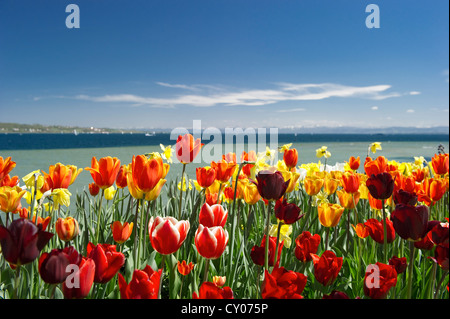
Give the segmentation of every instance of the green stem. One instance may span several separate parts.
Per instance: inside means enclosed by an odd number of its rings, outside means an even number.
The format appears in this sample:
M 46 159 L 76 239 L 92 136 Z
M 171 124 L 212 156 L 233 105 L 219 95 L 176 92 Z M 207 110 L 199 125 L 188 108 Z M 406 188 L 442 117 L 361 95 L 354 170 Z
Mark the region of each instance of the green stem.
M 410 249 L 410 259 L 408 275 L 407 297 L 407 299 L 411 299 L 412 293 L 412 281 L 414 265 L 415 251 L 415 249 L 414 242 L 410 241 L 409 243 Z
M 208 280 L 208 273 L 209 269 L 210 259 L 206 259 L 205 262 L 205 267 L 204 271 L 203 282 L 209 281 Z
M 99 201 L 98 215 L 97 222 L 97 227 L 96 240 L 96 244 L 100 243 L 99 242 L 100 224 L 101 224 L 100 219 L 101 221 L 102 204 L 104 193 L 104 189 L 102 189 L 101 195 Z
M 134 253 L 134 259 L 135 269 L 139 268 L 138 267 L 138 251 L 137 247 L 138 243 L 137 226 L 138 217 L 140 204 L 140 199 L 137 199 L 135 217 L 134 224 L 136 228 L 136 229 L 134 232 L 134 247 L 133 245 Z
M 443 275 L 440 281 L 439 282 L 434 294 L 434 298 L 435 300 L 438 294 L 442 284 L 447 275 L 448 275 L 449 271 L 447 270 L 446 270 Z
M 137 257 L 138 265 L 140 264 L 141 254 L 141 247 L 143 244 L 143 231 L 145 227 L 144 224 L 144 199 L 142 199 L 137 203 L 139 204 L 140 202 L 141 207 L 140 226 L 140 231 L 138 241 L 139 245 L 138 246 L 138 253 Z
M 183 163 L 182 175 L 181 179 L 180 194 L 178 214 L 178 220 L 182 219 L 181 218 L 182 212 L 182 203 L 184 179 L 184 177 L 186 165 L 187 164 Z
M 164 273 L 165 265 L 165 261 L 166 255 L 162 255 L 161 268 L 162 271 L 161 272 L 160 282 L 158 294 L 158 299 L 161 299 L 161 295 L 162 285 Z
M 21 266 L 19 265 L 16 266 L 15 277 L 14 286 L 13 295 L 13 299 L 18 299 L 19 286 L 20 280 L 20 270 Z

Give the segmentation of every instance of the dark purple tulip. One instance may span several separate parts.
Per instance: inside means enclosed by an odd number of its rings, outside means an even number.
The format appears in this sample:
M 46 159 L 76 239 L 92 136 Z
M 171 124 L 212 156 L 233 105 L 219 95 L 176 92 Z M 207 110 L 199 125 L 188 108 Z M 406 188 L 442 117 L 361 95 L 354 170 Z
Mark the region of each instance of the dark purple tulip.
M 426 236 L 427 232 L 429 213 L 428 207 L 420 205 L 421 206 L 413 206 L 402 204 L 398 204 L 395 209 L 391 214 L 391 219 L 393 223 L 394 228 L 398 235 L 404 239 L 408 240 L 417 241 L 421 239 Z
M 276 203 L 275 208 L 275 212 L 276 218 L 280 220 L 285 224 L 292 224 L 299 220 L 299 219 L 303 217 L 303 214 L 300 214 L 301 210 L 296 204 L 292 203 L 287 203 L 286 199 L 283 199 L 283 201 L 279 200 Z
M 40 275 L 44 282 L 51 284 L 56 284 L 61 283 L 65 281 L 70 272 L 71 271 L 67 272 L 67 266 L 71 265 L 77 265 L 81 262 L 82 256 L 76 251 L 74 247 L 70 246 L 63 249 L 54 249 L 49 253 L 44 253 L 40 255 L 39 262 L 39 267 L 38 267 Z
M 289 185 L 289 180 L 285 182 L 282 173 L 278 171 L 263 170 L 258 173 L 256 177 L 257 181 L 255 184 L 257 185 L 257 188 L 261 197 L 267 200 L 277 200 L 281 198 L 285 193 Z
M 394 180 L 389 173 L 384 172 L 376 175 L 373 174 L 367 179 L 366 184 L 372 197 L 379 200 L 384 200 L 388 199 L 392 195 L 395 185 Z
M 396 205 L 401 203 L 404 204 L 414 206 L 417 204 L 418 198 L 417 194 L 406 191 L 402 189 L 399 190 L 394 192 L 394 197 L 393 195 L 394 202 Z
M 393 266 L 397 272 L 397 274 L 400 274 L 406 271 L 407 265 L 407 258 L 405 257 L 400 257 L 394 256 L 390 259 L 389 260 L 389 265 Z
M 8 227 L 0 226 L 0 242 L 2 249 L 2 253 L 5 259 L 11 264 L 15 265 L 15 266 L 27 264 L 33 261 L 38 257 L 40 252 L 54 235 L 53 233 L 47 232 L 42 230 L 42 225 L 40 224 L 36 225 L 28 219 L 19 218 L 13 221 Z
M 322 299 L 350 299 L 346 293 L 334 290 L 333 290 L 330 295 L 328 295 L 324 294 Z

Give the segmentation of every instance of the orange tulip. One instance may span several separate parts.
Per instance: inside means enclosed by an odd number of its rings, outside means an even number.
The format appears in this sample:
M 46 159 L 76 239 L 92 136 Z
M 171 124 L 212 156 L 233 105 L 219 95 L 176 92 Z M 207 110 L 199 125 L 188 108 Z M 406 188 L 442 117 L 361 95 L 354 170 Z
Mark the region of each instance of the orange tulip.
M 180 261 L 177 262 L 177 268 L 180 274 L 184 276 L 187 276 L 193 269 L 195 265 L 191 262 L 188 265 L 184 259 L 180 264 Z
M 186 164 L 190 163 L 193 161 L 200 151 L 202 146 L 204 145 L 199 138 L 194 141 L 194 137 L 190 134 L 186 134 L 183 136 L 179 136 L 176 143 L 176 154 L 177 158 L 181 163 Z
M 84 169 L 89 171 L 95 183 L 103 190 L 110 187 L 114 184 L 120 168 L 120 160 L 115 157 L 113 158 L 109 156 L 108 157 L 104 157 L 97 161 L 96 157 L 93 157 L 91 161 L 91 167 L 87 167 Z
M 60 163 L 55 164 L 57 165 L 51 165 L 49 168 L 49 173 L 43 172 L 46 182 L 48 186 L 49 190 L 61 188 L 68 188 L 72 179 L 72 169 Z
M 412 175 L 417 183 L 421 183 L 424 179 L 428 177 L 428 168 L 422 169 L 418 169 L 412 172 Z
M 342 176 L 341 178 L 341 182 L 343 187 L 346 192 L 352 194 L 358 192 L 360 184 L 360 179 L 358 174 L 353 172 L 345 172 Z
M 358 204 L 360 197 L 360 193 L 359 191 L 355 193 L 351 194 L 344 191 L 346 190 L 339 190 L 335 193 L 338 195 L 340 205 L 345 208 L 350 209 L 354 209 L 356 204 Z
M 14 187 L 18 185 L 19 181 L 19 177 L 17 176 L 15 176 L 11 178 L 9 174 L 3 177 L 5 178 L 1 179 L 0 180 L 0 187 L 5 186 Z
M 229 152 L 229 153 L 222 155 L 222 160 L 227 161 L 225 162 L 230 162 L 237 163 L 237 161 L 236 154 L 232 152 Z
M 211 164 L 211 167 L 216 170 L 216 178 L 219 182 L 224 183 L 228 182 L 233 175 L 237 164 L 234 162 L 229 162 L 222 160 L 221 160 L 217 162 L 217 163 L 213 161 Z
M 362 238 L 363 239 L 369 236 L 369 229 L 363 224 L 365 223 L 360 223 L 356 225 L 357 226 L 352 225 L 353 229 L 354 229 L 358 237 Z
M 249 151 L 248 153 L 244 151 L 241 156 L 241 161 L 244 162 L 255 162 L 257 158 L 256 152 L 254 151 Z M 253 164 L 247 164 L 242 167 L 242 171 L 247 177 L 251 177 L 252 175 L 252 169 L 256 166 Z
M 383 200 L 379 199 L 374 198 L 369 192 L 368 196 L 369 204 L 372 209 L 378 210 L 382 210 L 382 201 Z
M 354 171 L 358 170 L 358 169 L 360 165 L 360 159 L 359 155 L 356 159 L 354 156 L 351 156 L 349 159 L 348 163 L 351 170 L 352 169 Z
M 336 227 L 344 211 L 343 207 L 337 204 L 328 203 L 324 203 L 318 206 L 318 214 L 320 223 L 325 227 Z
M 4 186 L 0 188 L 0 210 L 6 213 L 16 213 L 20 207 L 20 202 L 22 198 L 26 191 L 17 186 L 14 187 Z
M 422 183 L 419 189 L 418 193 L 419 201 L 424 202 L 428 206 L 432 205 L 433 202 L 437 202 L 442 198 L 445 193 L 447 189 L 447 185 L 444 179 L 436 178 L 426 178 Z
M 122 224 L 120 221 L 116 221 L 111 225 L 112 235 L 113 233 L 113 238 L 116 243 L 121 244 L 127 241 L 131 235 L 133 229 L 133 225 L 132 221 L 131 223 L 126 222 Z
M 63 241 L 67 242 L 75 238 L 79 233 L 79 226 L 77 220 L 70 216 L 69 216 L 65 218 L 58 218 L 55 225 L 55 230 L 59 238 Z
M 435 173 L 435 174 L 439 175 L 443 175 L 447 173 L 449 173 L 449 154 L 447 153 L 445 154 L 435 154 L 431 161 L 432 166 Z
M 323 179 L 316 176 L 306 176 L 304 180 L 304 186 L 305 190 L 308 195 L 313 196 L 317 195 L 320 191 L 324 183 Z
M 339 180 L 327 177 L 326 177 L 324 181 L 324 185 L 323 185 L 325 192 L 329 195 L 334 194 L 336 191 L 339 185 Z
M 197 182 L 201 188 L 206 188 L 210 186 L 214 183 L 216 176 L 216 171 L 214 168 L 208 167 L 199 167 L 195 169 L 197 170 L 196 171 Z
M 158 183 L 161 179 L 164 172 L 163 162 L 161 157 L 148 158 L 144 155 L 133 156 L 131 167 L 131 175 L 133 182 L 135 186 L 139 191 L 143 193 L 147 193 L 151 191 Z
M 9 174 L 16 165 L 16 162 L 12 161 L 10 156 L 4 159 L 4 158 L 0 156 L 0 181 L 7 175 Z
M 377 159 L 373 160 L 370 157 L 366 158 L 366 162 L 365 163 L 364 168 L 366 175 L 370 177 L 372 174 L 376 175 L 387 171 L 388 164 L 388 160 L 383 156 L 378 156 Z

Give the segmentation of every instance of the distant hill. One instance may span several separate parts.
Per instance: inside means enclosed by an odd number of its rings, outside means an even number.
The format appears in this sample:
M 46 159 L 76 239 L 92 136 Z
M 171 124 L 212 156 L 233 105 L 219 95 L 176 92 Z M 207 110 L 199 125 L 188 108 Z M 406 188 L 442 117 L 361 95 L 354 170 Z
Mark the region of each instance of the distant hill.
M 68 133 L 72 134 L 85 133 L 130 133 L 139 132 L 136 130 L 128 130 L 105 128 L 88 127 L 68 126 L 63 126 L 57 125 L 49 126 L 37 124 L 29 124 L 7 123 L 0 123 L 0 133 L 41 133 Z

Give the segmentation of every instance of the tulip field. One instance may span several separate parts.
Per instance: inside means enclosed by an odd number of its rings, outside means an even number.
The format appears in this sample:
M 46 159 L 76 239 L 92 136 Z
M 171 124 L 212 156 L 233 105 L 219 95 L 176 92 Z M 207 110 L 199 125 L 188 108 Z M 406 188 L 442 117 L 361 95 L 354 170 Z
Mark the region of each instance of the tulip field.
M 331 155 L 325 146 L 317 150 L 317 162 L 301 163 L 301 152 L 290 144 L 262 153 L 250 151 L 239 154 L 229 153 L 197 168 L 194 176 L 187 176 L 186 169 L 202 151 L 202 142 L 188 134 L 179 137 L 174 147 L 165 147 L 161 153 L 131 154 L 127 164 L 114 157 L 92 158 L 90 167 L 76 167 L 68 163 L 56 163 L 48 168 L 39 168 L 25 176 L 14 176 L 15 158 L 0 156 L 0 298 L 7 299 L 449 299 L 449 153 L 437 152 L 428 162 L 421 156 L 410 162 L 397 162 L 383 156 L 379 142 L 368 145 L 366 159 L 348 154 L 348 161 L 340 166 L 327 165 Z M 75 195 L 71 186 L 80 174 L 90 174 L 92 181 L 84 191 Z M 165 178 L 172 165 L 180 165 L 183 173 L 171 181 Z M 280 155 L 279 161 L 272 161 L 274 152 Z

